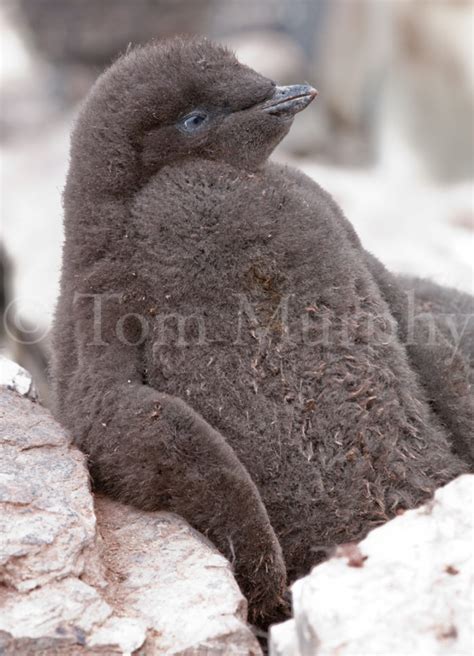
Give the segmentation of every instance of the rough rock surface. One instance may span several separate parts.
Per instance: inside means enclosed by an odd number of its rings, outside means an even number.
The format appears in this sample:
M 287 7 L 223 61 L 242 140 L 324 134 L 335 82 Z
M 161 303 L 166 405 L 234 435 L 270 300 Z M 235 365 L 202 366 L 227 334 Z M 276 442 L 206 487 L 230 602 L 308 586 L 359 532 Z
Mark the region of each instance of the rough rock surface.
M 64 432 L 45 409 L 10 388 L 3 374 L 0 380 L 0 648 L 1 655 L 34 654 L 130 654 L 137 651 L 142 656 L 162 655 L 227 654 L 234 656 L 256 656 L 261 653 L 257 642 L 246 622 L 246 604 L 231 573 L 230 565 L 208 542 L 181 519 L 169 513 L 144 513 L 105 498 L 91 496 L 84 456 L 70 444 Z
M 315 568 L 310 575 L 295 583 L 292 589 L 295 619 L 272 628 L 270 654 L 274 656 L 378 656 L 382 655 L 401 656 L 467 655 L 473 653 L 474 633 L 472 608 L 474 583 L 473 562 L 473 525 L 474 475 L 464 475 L 439 490 L 432 501 L 416 510 L 409 511 L 373 531 L 359 545 L 341 545 L 332 559 Z

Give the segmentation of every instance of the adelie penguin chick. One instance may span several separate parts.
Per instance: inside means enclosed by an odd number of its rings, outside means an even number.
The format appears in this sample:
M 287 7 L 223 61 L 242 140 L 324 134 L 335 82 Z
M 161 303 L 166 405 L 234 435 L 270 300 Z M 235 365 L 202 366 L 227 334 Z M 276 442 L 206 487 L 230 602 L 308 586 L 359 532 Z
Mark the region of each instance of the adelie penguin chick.
M 470 446 L 456 420 L 468 421 L 468 382 L 462 359 L 444 357 L 455 352 L 448 339 L 433 345 L 413 338 L 406 348 L 403 342 L 410 329 L 405 314 L 405 292 L 376 259 L 367 254 L 337 206 L 321 188 L 298 172 L 266 162 L 271 152 L 288 131 L 295 114 L 309 104 L 317 92 L 306 84 L 282 88 L 239 63 L 230 52 L 205 40 L 173 40 L 136 49 L 119 59 L 96 83 L 82 109 L 72 137 L 70 169 L 65 192 L 65 237 L 61 293 L 55 321 L 53 370 L 57 415 L 88 456 L 95 487 L 143 509 L 176 511 L 207 536 L 232 561 L 238 581 L 249 600 L 250 620 L 265 625 L 286 615 L 285 586 L 325 556 L 333 545 L 353 540 L 405 508 L 421 503 L 438 487 L 466 470 Z M 456 372 L 456 387 L 450 388 L 448 368 Z M 414 334 L 423 336 L 424 324 L 415 325 Z

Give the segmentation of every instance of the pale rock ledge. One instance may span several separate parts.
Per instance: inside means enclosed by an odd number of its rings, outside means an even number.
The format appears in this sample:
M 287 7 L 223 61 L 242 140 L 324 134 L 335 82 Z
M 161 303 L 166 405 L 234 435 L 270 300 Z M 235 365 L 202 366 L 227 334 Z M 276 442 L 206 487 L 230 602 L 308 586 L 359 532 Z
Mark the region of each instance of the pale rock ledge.
M 473 608 L 473 552 L 474 540 L 473 521 L 474 475 L 464 475 L 437 491 L 433 500 L 420 508 L 409 511 L 373 531 L 359 544 L 339 547 L 332 559 L 314 568 L 311 574 L 295 583 L 292 588 L 294 611 L 294 619 L 271 628 L 270 656 L 466 656 L 474 653 Z
M 45 409 L 25 397 L 30 391 L 26 372 L 2 360 L 0 370 L 0 651 L 3 656 L 38 654 L 74 655 L 93 654 L 187 655 L 224 654 L 231 656 L 259 656 L 262 652 L 246 621 L 246 603 L 233 577 L 229 563 L 200 535 L 181 519 L 169 513 L 147 513 L 91 494 L 84 456 L 71 444 L 66 434 Z

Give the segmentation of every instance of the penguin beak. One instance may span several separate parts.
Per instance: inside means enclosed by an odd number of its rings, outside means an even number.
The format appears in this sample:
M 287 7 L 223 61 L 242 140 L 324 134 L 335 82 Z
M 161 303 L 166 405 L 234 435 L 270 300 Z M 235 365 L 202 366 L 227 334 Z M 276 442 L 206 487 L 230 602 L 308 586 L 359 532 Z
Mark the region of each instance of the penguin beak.
M 277 86 L 276 85 L 273 96 L 261 105 L 261 109 L 266 113 L 278 116 L 286 117 L 290 117 L 306 108 L 315 98 L 318 94 L 317 90 L 307 84 L 301 84 L 303 85 Z

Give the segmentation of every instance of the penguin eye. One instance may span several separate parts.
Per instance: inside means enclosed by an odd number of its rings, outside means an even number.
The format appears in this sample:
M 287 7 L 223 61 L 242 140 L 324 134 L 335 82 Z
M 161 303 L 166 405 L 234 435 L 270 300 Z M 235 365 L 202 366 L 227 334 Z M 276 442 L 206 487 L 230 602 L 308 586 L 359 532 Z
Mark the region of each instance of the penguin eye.
M 182 119 L 180 123 L 180 126 L 182 130 L 188 133 L 191 133 L 195 131 L 199 128 L 206 122 L 208 118 L 207 114 L 201 111 L 196 111 L 189 114 Z

